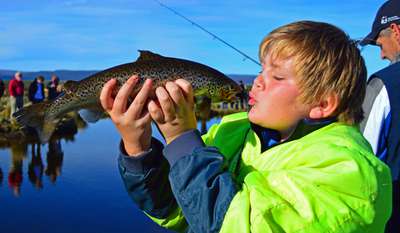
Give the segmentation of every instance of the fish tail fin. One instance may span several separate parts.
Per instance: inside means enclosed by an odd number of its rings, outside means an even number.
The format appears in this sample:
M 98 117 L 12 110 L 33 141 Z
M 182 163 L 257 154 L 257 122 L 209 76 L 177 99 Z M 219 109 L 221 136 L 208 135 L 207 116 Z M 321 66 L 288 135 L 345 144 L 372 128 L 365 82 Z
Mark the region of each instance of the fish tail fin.
M 50 138 L 56 127 L 59 120 L 50 120 L 46 119 L 45 109 L 49 106 L 46 101 L 41 103 L 37 103 L 23 108 L 13 114 L 13 116 L 19 124 L 35 128 L 36 131 L 39 137 L 41 142 L 43 143 L 47 142 Z

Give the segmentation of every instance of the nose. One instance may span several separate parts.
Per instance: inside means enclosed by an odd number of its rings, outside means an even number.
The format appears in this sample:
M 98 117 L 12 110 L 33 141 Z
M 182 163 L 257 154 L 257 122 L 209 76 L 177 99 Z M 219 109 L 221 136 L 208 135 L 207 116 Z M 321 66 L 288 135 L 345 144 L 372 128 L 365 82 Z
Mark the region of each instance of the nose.
M 252 89 L 256 88 L 258 89 L 262 87 L 262 79 L 261 75 L 259 75 L 254 79 Z

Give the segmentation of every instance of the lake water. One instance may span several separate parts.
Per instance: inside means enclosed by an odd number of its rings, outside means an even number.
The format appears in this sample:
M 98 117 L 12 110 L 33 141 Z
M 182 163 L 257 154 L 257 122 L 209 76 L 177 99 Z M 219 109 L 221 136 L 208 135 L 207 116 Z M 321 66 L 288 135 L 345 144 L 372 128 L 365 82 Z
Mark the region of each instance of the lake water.
M 110 120 L 102 120 L 78 132 L 73 139 L 67 141 L 63 139 L 55 143 L 42 145 L 39 150 L 37 145 L 18 145 L 18 141 L 10 148 L 0 148 L 0 168 L 2 175 L 0 179 L 0 232 L 7 233 L 95 233 L 142 232 L 168 232 L 151 221 L 136 207 L 127 194 L 117 168 L 118 147 L 120 138 Z M 157 138 L 161 138 L 157 131 L 153 127 L 153 135 Z M 208 127 L 220 119 L 213 119 L 207 123 Z

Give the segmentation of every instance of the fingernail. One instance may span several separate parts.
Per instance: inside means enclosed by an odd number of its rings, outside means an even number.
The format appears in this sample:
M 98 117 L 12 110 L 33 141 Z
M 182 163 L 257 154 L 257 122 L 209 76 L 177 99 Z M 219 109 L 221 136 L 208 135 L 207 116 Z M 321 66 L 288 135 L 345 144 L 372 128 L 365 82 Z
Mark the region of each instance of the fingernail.
M 157 96 L 162 96 L 163 94 L 162 87 L 158 87 L 158 89 L 157 87 L 155 91 Z
M 108 80 L 106 84 L 109 85 L 114 82 L 115 79 L 113 78 L 109 80 L 109 82 Z
M 137 77 L 130 77 L 127 81 L 128 84 L 132 84 L 136 82 L 137 81 Z

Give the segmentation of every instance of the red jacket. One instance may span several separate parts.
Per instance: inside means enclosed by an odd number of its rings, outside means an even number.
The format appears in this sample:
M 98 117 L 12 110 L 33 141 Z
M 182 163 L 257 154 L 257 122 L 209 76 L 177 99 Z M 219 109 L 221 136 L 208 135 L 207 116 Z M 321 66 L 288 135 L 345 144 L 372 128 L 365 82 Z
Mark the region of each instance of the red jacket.
M 9 88 L 8 86 L 10 96 L 16 97 L 17 96 L 22 96 L 24 93 L 24 85 L 23 81 L 19 81 L 15 79 L 12 79 L 9 84 Z

